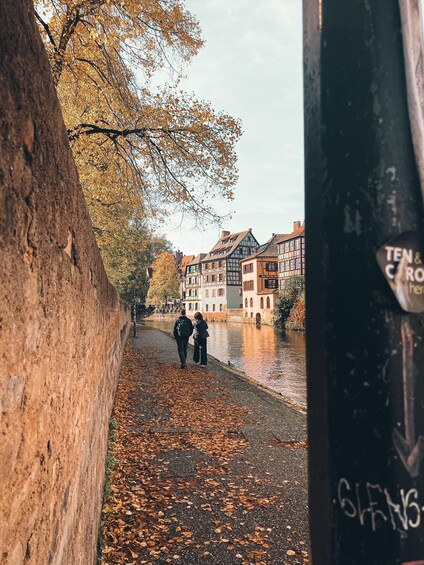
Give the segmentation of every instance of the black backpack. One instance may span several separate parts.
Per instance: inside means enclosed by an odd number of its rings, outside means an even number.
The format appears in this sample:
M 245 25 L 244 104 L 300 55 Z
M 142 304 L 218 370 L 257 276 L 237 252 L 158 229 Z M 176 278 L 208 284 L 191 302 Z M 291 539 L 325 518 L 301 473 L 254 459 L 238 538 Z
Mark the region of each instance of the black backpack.
M 193 327 L 192 323 L 188 318 L 184 317 L 179 320 L 177 327 L 177 333 L 179 337 L 186 338 L 190 337 L 193 331 Z

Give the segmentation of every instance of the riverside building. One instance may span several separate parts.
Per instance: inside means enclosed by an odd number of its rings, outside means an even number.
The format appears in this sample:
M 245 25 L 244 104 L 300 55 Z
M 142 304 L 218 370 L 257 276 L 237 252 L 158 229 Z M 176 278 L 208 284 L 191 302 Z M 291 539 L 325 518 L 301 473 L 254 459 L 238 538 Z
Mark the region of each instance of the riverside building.
M 287 235 L 283 236 L 277 240 L 278 250 L 279 282 L 279 290 L 284 291 L 286 280 L 292 277 L 300 277 L 304 278 L 305 272 L 305 250 L 304 225 L 299 221 L 293 222 L 293 232 Z
M 241 260 L 255 252 L 259 245 L 250 228 L 245 231 L 232 234 L 228 231 L 222 231 L 221 238 L 205 257 L 201 261 L 202 285 L 202 311 L 211 318 L 220 319 L 225 319 L 227 311 L 231 309 L 243 309 L 242 297 Z
M 180 251 L 176 253 L 180 253 L 180 258 L 179 256 L 177 260 L 179 281 L 180 305 L 184 306 L 184 300 L 186 291 L 185 287 L 186 281 L 186 273 L 187 265 L 193 261 L 195 257 L 194 255 L 182 255 Z
M 201 261 L 206 255 L 205 253 L 201 253 L 194 258 L 191 262 L 186 265 L 185 272 L 184 292 L 183 299 L 183 305 L 186 309 L 187 313 L 194 313 L 197 311 L 201 310 L 201 296 L 202 292 L 201 269 Z
M 255 253 L 241 260 L 242 282 L 242 292 L 244 320 L 259 323 L 271 324 L 272 320 L 272 315 L 278 296 L 278 250 L 277 241 L 284 236 L 281 234 L 273 234 L 271 238 L 257 249 Z

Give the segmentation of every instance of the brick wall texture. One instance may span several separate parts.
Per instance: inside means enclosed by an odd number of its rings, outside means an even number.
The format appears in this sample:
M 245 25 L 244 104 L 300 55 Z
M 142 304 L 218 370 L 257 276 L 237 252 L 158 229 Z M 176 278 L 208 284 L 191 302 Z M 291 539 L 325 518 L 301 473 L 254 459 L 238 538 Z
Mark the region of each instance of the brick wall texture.
M 107 279 L 94 237 L 50 74 L 49 65 L 35 24 L 32 0 L 0 0 L 0 405 L 0 564 L 93 564 L 95 560 L 109 420 L 123 345 L 128 327 L 128 316 L 121 309 L 116 292 Z

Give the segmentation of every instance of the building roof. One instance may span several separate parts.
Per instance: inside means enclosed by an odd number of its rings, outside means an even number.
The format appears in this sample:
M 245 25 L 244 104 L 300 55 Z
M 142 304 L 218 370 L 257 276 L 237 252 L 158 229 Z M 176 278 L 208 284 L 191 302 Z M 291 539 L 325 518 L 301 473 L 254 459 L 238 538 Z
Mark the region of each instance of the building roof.
M 194 255 L 190 255 L 186 256 L 184 255 L 181 259 L 178 265 L 178 269 L 183 273 L 185 273 L 185 270 L 188 264 L 194 259 Z
M 278 257 L 278 252 L 277 241 L 281 238 L 285 236 L 285 234 L 272 234 L 271 238 L 264 244 L 259 247 L 256 252 L 245 258 L 241 260 L 243 262 L 247 260 L 252 260 L 253 258 L 266 257 Z
M 250 229 L 240 232 L 226 235 L 220 238 L 219 240 L 206 256 L 203 260 L 206 261 L 225 258 L 231 255 L 245 237 L 250 234 L 254 237 L 251 231 L 251 227 Z
M 208 254 L 204 253 L 200 253 L 188 264 L 191 265 L 195 265 L 200 263 L 204 258 Z
M 297 237 L 304 236 L 304 234 L 305 226 L 303 225 L 289 234 L 281 237 L 274 243 L 279 244 L 280 244 L 286 241 L 293 239 Z

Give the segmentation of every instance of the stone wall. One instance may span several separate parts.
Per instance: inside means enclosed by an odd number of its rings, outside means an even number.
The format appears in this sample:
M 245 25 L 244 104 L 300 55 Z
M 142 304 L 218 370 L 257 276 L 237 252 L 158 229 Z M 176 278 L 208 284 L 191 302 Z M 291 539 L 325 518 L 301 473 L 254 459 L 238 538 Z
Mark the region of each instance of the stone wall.
M 89 219 L 52 81 L 48 62 L 35 24 L 32 0 L 0 0 L 0 13 L 0 359 L 0 564 L 93 564 L 95 560 L 109 420 L 123 345 L 130 317 L 121 310 L 116 292 L 107 280 Z

